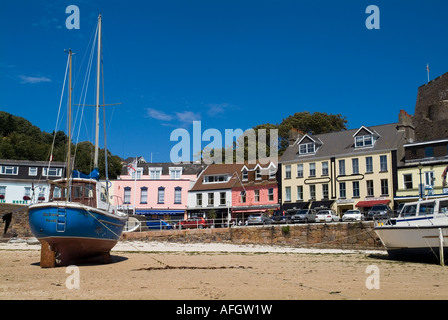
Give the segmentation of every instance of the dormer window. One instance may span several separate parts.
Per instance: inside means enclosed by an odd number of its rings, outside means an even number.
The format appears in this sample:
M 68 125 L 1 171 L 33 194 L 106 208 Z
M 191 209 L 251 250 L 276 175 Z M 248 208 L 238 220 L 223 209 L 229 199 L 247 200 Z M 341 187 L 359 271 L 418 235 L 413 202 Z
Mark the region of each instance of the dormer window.
M 299 148 L 299 154 L 304 154 L 315 153 L 315 143 L 313 142 L 311 143 L 305 143 L 300 145 Z
M 355 148 L 358 148 L 373 147 L 375 143 L 379 136 L 378 133 L 375 132 L 364 126 L 363 126 L 353 135 L 354 139 L 354 144 Z
M 299 155 L 302 155 L 315 154 L 320 146 L 322 145 L 322 142 L 318 139 L 316 139 L 308 135 L 306 135 L 298 142 L 299 148 Z
M 373 136 L 371 135 L 367 135 L 363 136 L 359 136 L 355 137 L 355 147 L 368 147 L 373 145 Z
M 248 179 L 248 172 L 245 168 L 242 172 L 242 179 L 243 181 L 247 181 Z

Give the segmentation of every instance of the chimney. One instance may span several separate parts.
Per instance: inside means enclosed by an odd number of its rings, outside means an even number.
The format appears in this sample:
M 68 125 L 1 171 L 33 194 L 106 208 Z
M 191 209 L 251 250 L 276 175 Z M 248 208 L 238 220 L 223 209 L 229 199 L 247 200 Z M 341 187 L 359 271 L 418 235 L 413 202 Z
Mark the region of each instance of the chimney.
M 408 143 L 414 142 L 415 138 L 415 128 L 412 123 L 412 116 L 408 114 L 405 110 L 400 110 L 399 116 L 398 117 L 398 121 L 397 130 L 400 131 L 404 131 L 405 133 L 405 138 Z
M 290 146 L 294 144 L 296 140 L 300 138 L 304 135 L 303 132 L 295 128 L 291 128 L 289 132 L 289 139 L 288 137 L 289 144 Z

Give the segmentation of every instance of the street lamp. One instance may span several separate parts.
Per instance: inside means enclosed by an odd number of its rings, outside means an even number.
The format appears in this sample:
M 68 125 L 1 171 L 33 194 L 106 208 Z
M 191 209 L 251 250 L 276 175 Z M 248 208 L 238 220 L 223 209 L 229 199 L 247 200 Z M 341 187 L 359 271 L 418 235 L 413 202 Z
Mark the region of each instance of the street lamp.
M 419 163 L 418 167 L 420 180 L 419 189 L 419 200 L 422 200 L 423 196 L 422 191 L 423 191 L 422 184 L 422 171 L 423 167 L 421 163 Z

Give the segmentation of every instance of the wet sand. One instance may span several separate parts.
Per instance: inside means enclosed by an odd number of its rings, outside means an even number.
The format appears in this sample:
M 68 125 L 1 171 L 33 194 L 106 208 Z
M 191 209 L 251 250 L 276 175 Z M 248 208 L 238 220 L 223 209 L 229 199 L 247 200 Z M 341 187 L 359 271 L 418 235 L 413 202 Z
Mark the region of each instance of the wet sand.
M 94 259 L 78 264 L 79 278 L 79 289 L 73 280 L 75 273 L 64 267 L 45 269 L 39 267 L 40 253 L 37 245 L 25 247 L 0 246 L 0 299 L 46 299 L 61 300 L 84 299 L 102 299 L 227 300 L 295 300 L 312 299 L 327 300 L 380 299 L 448 299 L 448 268 L 433 264 L 393 261 L 388 259 L 384 252 L 322 251 L 298 251 L 275 248 L 262 250 L 245 250 L 213 249 L 208 250 L 177 248 L 175 244 L 169 245 L 169 250 L 162 250 L 163 244 L 159 244 L 155 251 L 134 244 L 130 246 L 119 246 L 113 251 L 111 264 L 102 264 L 100 260 Z M 373 264 L 380 275 L 373 280 L 374 273 L 366 273 L 366 269 Z M 369 278 L 368 284 L 379 284 L 379 289 L 368 289 L 365 282 Z

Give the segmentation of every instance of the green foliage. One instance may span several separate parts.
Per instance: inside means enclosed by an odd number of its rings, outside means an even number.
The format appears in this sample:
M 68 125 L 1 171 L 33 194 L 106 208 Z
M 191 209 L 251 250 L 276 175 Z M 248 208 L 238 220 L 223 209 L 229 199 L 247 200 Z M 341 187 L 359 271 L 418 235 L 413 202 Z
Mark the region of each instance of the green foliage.
M 62 130 L 55 133 L 42 132 L 39 128 L 31 124 L 28 120 L 0 111 L 0 159 L 43 161 L 48 161 L 50 157 L 51 147 L 54 138 L 53 160 L 58 161 L 65 162 L 66 158 L 68 137 Z M 75 162 L 75 169 L 88 174 L 93 170 L 93 160 L 94 146 L 89 142 L 81 142 L 76 146 L 72 144 L 72 157 L 76 150 Z M 108 153 L 109 179 L 114 179 L 121 173 L 121 158 Z M 99 166 L 101 179 L 105 177 L 104 162 L 104 150 L 101 148 L 99 156 Z

